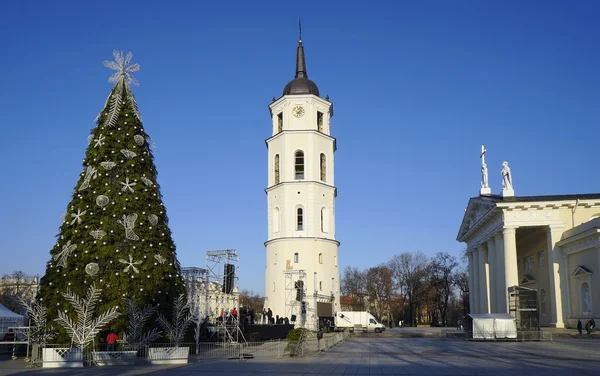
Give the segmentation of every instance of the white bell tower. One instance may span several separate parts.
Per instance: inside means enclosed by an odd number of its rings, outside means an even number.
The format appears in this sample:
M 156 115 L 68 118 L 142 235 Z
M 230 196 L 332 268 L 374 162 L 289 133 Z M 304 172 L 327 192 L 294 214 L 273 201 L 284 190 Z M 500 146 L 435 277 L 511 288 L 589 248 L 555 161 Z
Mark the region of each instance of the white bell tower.
M 302 41 L 298 41 L 295 78 L 285 86 L 282 97 L 269 104 L 272 121 L 272 135 L 266 141 L 268 152 L 268 186 L 266 190 L 268 205 L 268 239 L 265 243 L 266 249 L 266 292 L 265 309 L 270 308 L 274 315 L 291 318 L 296 315 L 296 326 L 303 325 L 313 329 L 317 322 L 317 302 L 326 304 L 319 304 L 319 316 L 327 316 L 327 304 L 331 305 L 332 315 L 340 309 L 340 273 L 338 267 L 338 251 L 339 243 L 335 238 L 335 199 L 337 192 L 334 182 L 334 153 L 336 149 L 336 140 L 330 134 L 330 120 L 333 115 L 333 103 L 321 98 L 316 84 L 308 79 Z M 302 273 L 304 296 L 297 294 L 295 283 Z

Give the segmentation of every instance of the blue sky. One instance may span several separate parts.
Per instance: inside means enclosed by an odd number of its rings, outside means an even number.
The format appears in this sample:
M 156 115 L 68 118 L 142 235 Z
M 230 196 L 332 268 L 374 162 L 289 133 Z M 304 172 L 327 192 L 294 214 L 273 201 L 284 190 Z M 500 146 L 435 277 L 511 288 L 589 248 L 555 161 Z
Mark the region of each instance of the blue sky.
M 501 161 L 510 161 L 516 195 L 560 194 L 600 192 L 600 176 L 597 172 L 597 139 L 600 116 L 600 29 L 598 22 L 600 3 L 592 1 L 439 1 L 411 2 L 230 2 L 131 1 L 116 3 L 17 1 L 0 4 L 1 85 L 0 104 L 2 137 L 0 155 L 3 165 L 0 181 L 0 274 L 17 269 L 42 274 L 61 219 L 80 171 L 90 129 L 112 86 L 107 80 L 111 73 L 101 62 L 112 59 L 112 50 L 133 51 L 133 62 L 141 65 L 135 92 L 146 129 L 156 145 L 155 162 L 180 262 L 186 266 L 204 266 L 206 250 L 234 248 L 241 254 L 240 286 L 263 294 L 265 269 L 267 153 L 264 141 L 270 133 L 269 103 L 293 77 L 298 18 L 302 18 L 308 74 L 336 106 L 331 131 L 337 139 L 336 178 L 339 194 L 336 202 L 337 238 L 340 242 L 340 266 L 370 267 L 386 261 L 394 254 L 410 251 L 459 253 L 463 246 L 454 240 L 469 198 L 478 194 L 480 178 L 479 146 L 485 143 L 492 193 L 501 192 Z

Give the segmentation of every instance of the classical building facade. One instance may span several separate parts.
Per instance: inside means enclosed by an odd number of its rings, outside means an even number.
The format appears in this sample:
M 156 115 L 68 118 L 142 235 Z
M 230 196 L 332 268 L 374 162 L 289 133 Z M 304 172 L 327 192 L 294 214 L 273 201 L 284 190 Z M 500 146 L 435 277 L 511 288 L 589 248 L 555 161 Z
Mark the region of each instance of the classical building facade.
M 487 184 L 487 168 L 481 168 L 484 175 L 481 194 L 470 199 L 457 237 L 457 241 L 466 243 L 469 263 L 469 273 L 470 313 L 509 313 L 508 287 L 523 286 L 536 290 L 540 326 L 553 327 L 575 327 L 579 318 L 585 324 L 588 318 L 600 318 L 600 194 L 583 194 L 548 196 L 514 196 L 510 171 L 506 163 L 507 177 L 503 168 L 503 195 L 492 195 Z
M 272 122 L 272 134 L 266 141 L 268 152 L 268 186 L 266 190 L 268 206 L 268 239 L 265 243 L 266 249 L 266 290 L 265 308 L 271 308 L 273 315 L 290 318 L 295 317 L 297 323 L 311 327 L 315 324 L 317 315 L 322 316 L 317 310 L 317 306 L 322 307 L 330 304 L 334 312 L 339 309 L 340 274 L 338 268 L 338 242 L 335 237 L 335 199 L 337 192 L 334 181 L 334 153 L 336 149 L 336 140 L 331 135 L 330 120 L 333 115 L 333 104 L 327 99 L 320 98 L 318 86 L 308 78 L 303 45 L 300 39 L 297 49 L 296 70 L 295 78 L 286 85 L 280 98 L 274 100 L 269 106 Z

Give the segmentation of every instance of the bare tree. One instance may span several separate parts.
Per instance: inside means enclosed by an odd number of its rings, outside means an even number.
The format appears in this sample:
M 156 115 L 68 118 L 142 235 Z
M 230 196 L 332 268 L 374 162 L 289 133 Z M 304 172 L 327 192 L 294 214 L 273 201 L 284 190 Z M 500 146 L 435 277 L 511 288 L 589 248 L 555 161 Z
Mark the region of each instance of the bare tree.
M 433 290 L 434 296 L 434 303 L 440 315 L 441 323 L 443 326 L 447 326 L 448 303 L 451 296 L 455 278 L 454 272 L 458 264 L 455 256 L 453 256 L 445 252 L 438 252 L 431 260 L 428 267 L 429 271 L 429 282 Z
M 404 253 L 394 256 L 390 261 L 390 267 L 396 277 L 399 286 L 401 286 L 408 300 L 408 320 L 411 325 L 416 325 L 416 314 L 418 306 L 418 299 L 424 284 L 424 280 L 426 274 L 427 258 L 421 251 L 413 253 Z
M 392 271 L 387 266 L 382 265 L 370 268 L 365 272 L 366 286 L 366 292 L 371 308 L 371 313 L 375 315 L 379 320 L 387 320 L 389 326 L 390 326 L 391 308 L 394 292 L 394 287 L 392 275 Z
M 456 272 L 454 282 L 455 285 L 458 289 L 462 305 L 463 316 L 467 314 L 470 308 L 469 305 L 469 279 L 468 274 L 466 270 L 461 268 Z
M 344 274 L 341 285 L 342 294 L 351 298 L 352 310 L 361 311 L 366 309 L 365 298 L 367 294 L 366 285 L 366 273 L 355 267 L 349 267 L 349 266 L 344 269 Z

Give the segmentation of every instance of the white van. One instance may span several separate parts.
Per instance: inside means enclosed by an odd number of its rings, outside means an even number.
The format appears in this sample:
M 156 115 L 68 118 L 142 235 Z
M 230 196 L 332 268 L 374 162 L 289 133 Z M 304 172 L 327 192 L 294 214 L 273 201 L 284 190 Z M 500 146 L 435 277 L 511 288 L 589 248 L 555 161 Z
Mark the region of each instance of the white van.
M 353 331 L 373 331 L 379 333 L 383 332 L 385 330 L 385 326 L 377 321 L 373 315 L 365 311 L 342 311 L 336 312 L 335 319 L 335 326 L 340 329 L 347 328 Z

